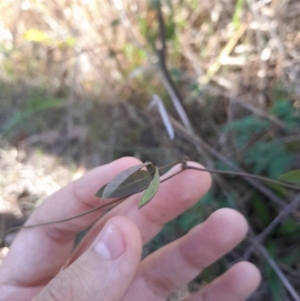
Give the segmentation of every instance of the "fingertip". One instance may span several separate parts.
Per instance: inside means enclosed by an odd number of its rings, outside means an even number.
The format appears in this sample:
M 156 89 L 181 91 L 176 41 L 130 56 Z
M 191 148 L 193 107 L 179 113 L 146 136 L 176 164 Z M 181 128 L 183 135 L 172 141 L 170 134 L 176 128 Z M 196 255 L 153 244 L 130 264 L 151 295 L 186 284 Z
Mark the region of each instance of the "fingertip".
M 199 177 L 204 180 L 205 184 L 209 187 L 211 186 L 212 180 L 211 174 L 206 169 L 203 165 L 197 162 L 192 161 L 188 161 L 187 163 L 187 167 L 182 171 L 186 173 L 188 173 L 187 172 L 194 176 Z M 170 175 L 182 170 L 182 164 L 177 164 L 167 173 L 162 178 L 166 176 L 170 176 Z
M 210 173 L 206 168 L 206 167 L 201 164 L 197 162 L 192 161 L 188 161 L 190 162 L 187 162 L 187 165 L 194 168 L 199 168 L 199 170 L 194 169 L 196 170 L 193 171 L 198 172 L 198 176 L 201 176 L 201 178 L 204 182 L 208 188 L 207 190 L 211 187 L 212 183 L 212 177 Z
M 248 286 L 248 291 L 252 291 L 256 290 L 259 286 L 262 280 L 260 271 L 259 270 L 255 265 L 251 263 L 246 261 L 242 261 L 234 265 L 235 272 L 238 278 L 244 282 L 245 286 Z
M 193 296 L 189 301 L 200 300 L 222 300 L 226 301 L 239 300 L 244 300 L 248 298 L 258 287 L 261 280 L 261 276 L 259 270 L 252 264 L 248 262 L 239 262 L 233 266 L 227 271 L 222 275 L 216 279 L 201 291 Z
M 193 195 L 192 199 L 198 199 L 206 194 L 210 188 L 212 183 L 212 178 L 209 172 L 205 168 L 204 166 L 196 162 L 188 161 L 186 169 L 182 169 L 182 164 L 178 164 L 174 166 L 171 170 L 164 174 L 161 178 L 163 180 L 181 171 L 176 177 L 171 179 L 175 185 L 177 189 L 180 189 L 182 194 L 183 194 L 182 198 L 185 199 L 184 194 L 185 190 L 188 198 Z
M 239 212 L 234 209 L 228 208 L 223 208 L 217 210 L 210 215 L 209 220 L 218 226 L 218 229 L 222 229 L 223 234 L 230 233 L 230 234 L 234 233 L 236 237 L 240 240 L 244 239 L 247 234 L 248 230 L 248 225 L 247 221 L 243 215 Z
M 120 167 L 125 169 L 132 166 L 141 164 L 142 162 L 138 159 L 134 157 L 128 156 L 126 156 L 115 160 L 108 164 L 108 166 L 115 166 L 115 165 L 119 167 L 120 169 Z
M 221 275 L 220 283 L 223 283 L 224 291 L 227 291 L 236 300 L 243 300 L 250 296 L 259 286 L 261 281 L 261 276 L 260 272 L 257 267 L 252 264 L 253 263 L 243 261 L 236 264 L 232 267 L 222 276 Z

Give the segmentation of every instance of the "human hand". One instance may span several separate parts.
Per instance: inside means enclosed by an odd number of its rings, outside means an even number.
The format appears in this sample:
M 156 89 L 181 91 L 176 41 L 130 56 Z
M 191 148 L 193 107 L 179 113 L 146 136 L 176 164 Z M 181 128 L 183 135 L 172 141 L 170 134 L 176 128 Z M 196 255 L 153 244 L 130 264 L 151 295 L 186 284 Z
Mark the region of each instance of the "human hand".
M 197 276 L 204 268 L 210 265 L 236 246 L 245 237 L 247 230 L 247 223 L 242 215 L 231 209 L 221 209 L 215 212 L 204 222 L 197 226 L 184 236 L 153 253 L 141 261 L 142 246 L 155 236 L 165 224 L 187 209 L 206 193 L 210 186 L 211 179 L 208 173 L 185 169 L 182 173 L 161 184 L 160 190 L 150 203 L 139 210 L 137 205 L 141 194 L 133 195 L 101 218 L 91 229 L 77 248 L 72 252 L 75 235 L 97 221 L 100 211 L 69 221 L 20 231 L 0 268 L 0 300 L 21 301 L 80 301 L 84 300 L 125 301 L 153 301 L 166 300 L 170 293 L 180 288 Z M 49 221 L 63 219 L 93 208 L 99 206 L 99 198 L 95 197 L 96 191 L 124 169 L 141 163 L 136 159 L 127 157 L 94 169 L 81 178 L 47 198 L 33 213 L 26 224 L 36 224 Z M 246 262 L 240 262 L 232 267 L 224 274 L 184 301 L 241 301 L 248 297 L 259 285 L 260 275 L 256 267 Z M 180 167 L 176 166 L 168 174 L 178 171 Z

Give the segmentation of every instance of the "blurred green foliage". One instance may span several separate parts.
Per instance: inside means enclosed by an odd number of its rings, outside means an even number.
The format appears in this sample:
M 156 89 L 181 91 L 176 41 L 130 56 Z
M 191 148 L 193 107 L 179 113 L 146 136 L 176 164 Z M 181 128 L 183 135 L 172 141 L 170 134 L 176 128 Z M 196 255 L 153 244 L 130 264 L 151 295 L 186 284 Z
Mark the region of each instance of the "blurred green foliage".
M 235 135 L 234 136 L 234 143 L 236 148 L 238 149 L 242 149 L 246 147 L 248 142 L 252 136 L 253 135 L 261 132 L 269 128 L 271 124 L 268 120 L 261 119 L 254 115 L 250 115 L 240 119 L 231 121 L 224 126 L 224 132 L 232 131 Z
M 245 165 L 247 169 L 256 174 L 260 174 L 263 173 L 272 178 L 276 178 L 290 169 L 295 159 L 295 155 L 287 149 L 287 146 L 278 141 L 274 137 L 273 129 L 274 125 L 268 120 L 253 115 L 249 115 L 240 119 L 231 121 L 224 126 L 224 132 L 233 133 L 234 137 L 234 146 L 240 154 L 241 160 L 241 164 Z M 292 106 L 291 102 L 286 100 L 282 100 L 280 101 L 276 101 L 270 110 L 270 113 L 274 114 L 280 120 L 284 121 L 286 125 L 292 129 L 297 128 L 300 124 L 299 119 L 295 114 L 295 110 Z M 253 137 L 258 137 L 253 141 L 252 142 Z
M 254 145 L 245 152 L 244 157 L 244 162 L 250 167 L 249 170 L 252 170 L 254 174 L 259 174 L 264 171 L 269 177 L 274 178 L 278 178 L 278 176 L 290 169 L 294 160 L 294 154 L 290 154 L 287 150 L 285 146 L 276 141 L 269 141 L 267 142 L 259 142 Z
M 285 99 L 281 99 L 283 100 L 275 101 L 270 111 L 281 120 L 285 122 L 287 126 L 291 128 L 291 129 L 296 128 L 300 126 L 300 120 L 299 111 L 295 110 L 291 102 Z
M 237 0 L 236 3 L 235 10 L 233 16 L 233 24 L 236 30 L 237 29 L 240 27 L 242 19 L 242 9 L 245 3 L 245 0 Z
M 231 157 L 231 161 L 252 173 L 269 177 L 275 179 L 279 177 L 289 182 L 300 183 L 300 175 L 298 170 L 286 173 L 295 166 L 297 151 L 278 140 L 277 136 L 280 130 L 276 129 L 271 121 L 265 118 L 260 118 L 253 114 L 249 114 L 241 118 L 230 121 L 221 126 L 222 133 L 232 136 L 232 150 L 239 155 Z M 278 209 L 263 196 L 257 193 L 252 196 L 250 201 L 246 206 L 239 201 L 240 195 L 236 192 L 242 187 L 249 187 L 239 178 L 235 176 L 226 176 L 227 180 L 238 190 L 229 193 L 219 188 L 213 187 L 209 193 L 192 208 L 165 227 L 160 235 L 150 245 L 151 250 L 161 246 L 162 242 L 170 238 L 185 234 L 191 228 L 205 220 L 209 213 L 219 208 L 228 207 L 241 210 L 240 206 L 244 207 L 244 213 L 252 227 L 260 233 L 271 223 L 278 213 Z M 276 261 L 289 266 L 293 266 L 299 262 L 298 250 L 300 246 L 298 242 L 287 255 L 283 250 L 284 246 L 292 246 L 300 235 L 300 227 L 296 219 L 291 217 L 285 220 L 276 228 L 272 232 L 267 241 L 268 252 Z M 269 114 L 273 114 L 291 129 L 299 128 L 299 118 L 295 109 L 290 101 L 286 99 L 282 99 L 273 103 L 269 110 Z M 285 294 L 283 284 L 271 267 L 264 262 L 262 268 L 272 300 L 284 300 Z M 276 194 L 284 199 L 289 194 L 287 190 L 277 185 L 266 185 Z M 212 267 L 207 269 L 199 279 L 203 281 L 211 278 L 212 274 L 216 276 L 223 269 L 220 265 L 218 272 Z M 221 160 L 215 163 L 216 169 L 231 170 Z
M 29 118 L 34 118 L 34 115 L 40 112 L 44 111 L 48 111 L 49 109 L 56 108 L 60 108 L 65 104 L 65 100 L 55 99 L 44 99 L 43 97 L 43 100 L 38 102 L 34 101 L 26 105 L 26 107 L 22 110 L 17 110 L 11 115 L 9 119 L 4 126 L 0 130 L 1 133 L 4 137 L 9 134 L 10 131 L 15 128 L 15 127 L 24 125 L 25 121 L 27 123 Z

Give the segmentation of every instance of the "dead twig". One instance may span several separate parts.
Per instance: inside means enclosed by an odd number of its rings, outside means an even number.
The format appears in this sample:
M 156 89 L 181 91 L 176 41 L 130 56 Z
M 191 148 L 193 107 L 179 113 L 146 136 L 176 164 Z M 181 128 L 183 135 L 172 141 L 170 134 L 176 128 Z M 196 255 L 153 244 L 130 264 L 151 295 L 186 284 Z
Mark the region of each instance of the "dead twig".
M 256 115 L 267 119 L 269 120 L 277 126 L 282 129 L 288 132 L 296 133 L 300 133 L 298 129 L 293 129 L 289 127 L 275 116 L 264 111 L 250 104 L 237 99 L 238 98 L 234 98 L 233 100 L 232 98 L 232 103 L 236 103 L 250 111 Z
M 180 135 L 186 140 L 190 143 L 197 147 L 197 145 L 201 147 L 212 155 L 220 160 L 235 171 L 244 173 L 245 171 L 238 167 L 223 155 L 214 149 L 205 142 L 198 136 L 195 134 L 191 134 L 179 123 L 173 118 L 170 115 L 169 118 L 176 132 Z M 282 208 L 286 207 L 286 203 L 265 186 L 261 184 L 257 181 L 253 179 L 247 178 L 243 179 L 249 183 L 266 196 L 271 200 Z
M 163 16 L 162 14 L 160 0 L 157 10 L 157 16 L 159 27 L 159 32 L 160 46 L 159 50 L 156 46 L 156 50 L 159 62 L 159 65 L 161 72 L 160 74 L 162 82 L 165 87 L 182 122 L 190 133 L 193 133 L 194 131 L 190 121 L 183 107 L 181 102 L 179 93 L 175 85 L 172 80 L 167 68 L 166 63 L 166 56 L 167 52 L 165 28 Z
M 281 222 L 289 215 L 294 212 L 295 212 L 298 207 L 300 203 L 300 193 L 290 204 L 286 205 L 286 206 L 277 216 L 260 234 L 253 239 L 253 242 L 256 241 L 260 243 L 264 240 L 269 233 Z M 248 249 L 243 256 L 243 260 L 248 260 L 251 255 L 253 251 L 255 246 L 253 245 Z
M 247 23 L 243 23 L 228 42 L 226 46 L 223 49 L 215 62 L 211 65 L 207 71 L 205 76 L 202 78 L 198 78 L 198 81 L 200 85 L 207 85 L 212 78 L 217 73 L 221 66 L 221 62 L 227 58 L 239 40 L 243 35 L 247 29 L 248 25 Z
M 260 242 L 255 239 L 253 239 L 253 244 L 254 246 L 259 252 L 265 258 L 272 268 L 286 289 L 290 294 L 294 301 L 300 301 L 300 298 L 298 294 L 287 278 L 274 260 L 269 254 L 268 252 L 263 245 L 259 243 Z M 250 232 L 252 232 L 251 229 Z

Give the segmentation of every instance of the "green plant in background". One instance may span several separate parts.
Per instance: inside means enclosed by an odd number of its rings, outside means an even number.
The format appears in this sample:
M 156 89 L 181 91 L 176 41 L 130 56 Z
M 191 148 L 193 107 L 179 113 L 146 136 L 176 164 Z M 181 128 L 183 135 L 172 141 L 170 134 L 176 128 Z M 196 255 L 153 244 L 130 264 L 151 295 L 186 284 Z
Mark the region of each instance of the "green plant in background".
M 265 275 L 272 297 L 273 301 L 279 301 L 283 300 L 283 296 L 284 292 L 282 283 L 272 268 L 268 263 L 265 263 L 264 271 Z M 269 240 L 267 244 L 267 250 L 271 257 L 275 259 L 277 250 L 276 246 L 273 242 Z
M 264 172 L 270 177 L 273 178 L 277 178 L 283 173 L 290 169 L 294 161 L 294 155 L 288 152 L 285 146 L 276 141 L 272 141 L 261 142 L 255 143 L 252 147 L 245 151 L 244 156 L 244 161 L 256 175 Z
M 287 130 L 277 128 L 271 121 L 265 118 L 259 118 L 253 114 L 230 122 L 223 126 L 223 131 L 230 135 L 234 151 L 239 156 L 232 156 L 231 162 L 235 162 L 235 165 L 242 166 L 255 174 L 264 174 L 271 178 L 278 178 L 287 182 L 298 184 L 300 183 L 300 173 L 299 169 L 286 172 L 296 166 L 297 169 L 297 147 L 291 147 L 286 143 L 282 143 L 279 137 L 284 134 L 284 131 L 299 129 L 299 120 L 298 113 L 291 102 L 285 98 L 283 99 L 274 101 L 270 107 L 268 114 L 273 115 L 287 126 Z M 283 221 L 278 228 L 273 229 L 267 240 L 268 250 L 270 254 L 275 261 L 289 267 L 295 267 L 299 261 L 298 251 L 300 247 L 298 243 L 299 231 L 299 226 L 296 218 L 291 217 Z M 263 232 L 272 222 L 278 215 L 278 208 L 266 198 L 259 194 L 255 193 L 251 198 L 246 207 L 248 211 L 244 213 L 247 217 L 255 232 Z M 274 271 L 269 264 L 265 263 L 262 268 L 272 300 L 283 300 L 285 297 L 285 291 L 282 281 Z M 277 195 L 284 199 L 288 196 L 290 191 L 269 183 L 268 187 Z M 215 166 L 220 169 L 224 170 L 228 170 L 228 166 L 221 161 L 217 161 Z M 284 251 L 284 246 L 294 246 L 287 255 Z M 245 187 L 240 190 L 249 190 L 249 188 Z M 226 196 L 224 193 L 223 197 L 225 200 Z
M 12 115 L 0 131 L 0 133 L 4 136 L 8 135 L 9 132 L 17 126 L 21 124 L 29 118 L 38 113 L 44 111 L 55 108 L 60 108 L 64 106 L 65 105 L 65 101 L 60 99 L 46 97 L 45 99 L 40 99 L 32 98 L 32 100 L 26 104 L 25 108 L 23 110 L 17 109 Z
M 237 29 L 239 28 L 241 24 L 242 14 L 242 10 L 244 6 L 245 2 L 245 0 L 237 0 L 236 3 L 232 22 L 236 30 Z
M 234 120 L 230 122 L 223 127 L 223 132 L 228 132 L 232 131 L 234 134 L 234 143 L 236 148 L 241 150 L 242 149 L 246 147 L 249 140 L 254 134 L 256 134 L 260 133 L 269 129 L 271 125 L 269 121 L 258 117 L 254 115 L 250 115 L 243 118 L 236 120 Z
M 55 39 L 51 37 L 48 33 L 35 28 L 27 29 L 24 33 L 24 40 L 26 41 L 38 43 L 43 44 L 41 45 L 56 47 L 56 46 L 63 47 L 68 47 L 72 48 L 74 47 L 76 43 L 76 39 L 72 37 L 68 37 L 62 40 Z
M 274 102 L 272 107 L 271 109 L 271 113 L 272 113 L 281 120 L 285 122 L 287 126 L 291 129 L 294 129 L 300 126 L 300 124 L 299 111 L 297 115 L 297 112 L 290 101 L 283 99 L 284 100 L 279 100 Z
M 234 143 L 237 150 L 241 151 L 241 164 L 245 165 L 256 174 L 265 173 L 270 177 L 274 178 L 278 178 L 278 176 L 290 169 L 294 161 L 295 155 L 289 152 L 285 145 L 280 143 L 279 141 L 273 140 L 271 135 L 269 134 L 272 130 L 272 125 L 270 121 L 259 118 L 253 115 L 250 115 L 238 120 L 235 120 L 227 124 L 224 128 L 225 133 L 230 131 L 234 133 Z M 282 102 L 274 107 L 274 113 L 285 119 L 291 127 L 296 121 L 291 116 L 292 111 L 289 102 Z M 256 135 L 259 137 L 254 143 L 250 140 Z

